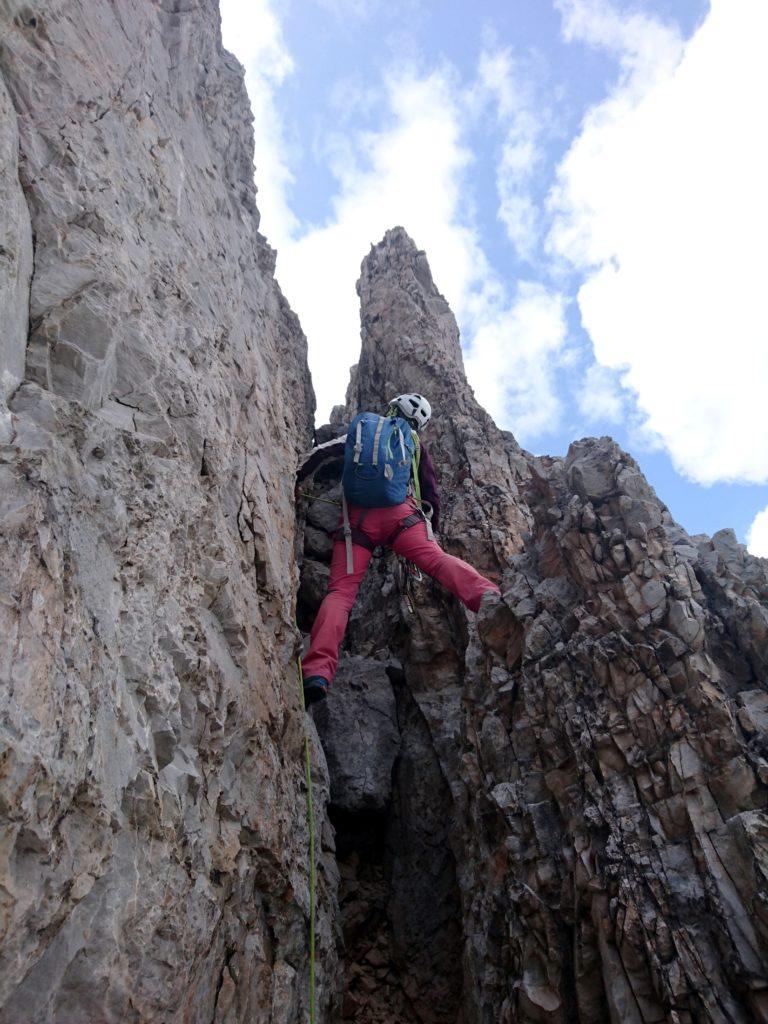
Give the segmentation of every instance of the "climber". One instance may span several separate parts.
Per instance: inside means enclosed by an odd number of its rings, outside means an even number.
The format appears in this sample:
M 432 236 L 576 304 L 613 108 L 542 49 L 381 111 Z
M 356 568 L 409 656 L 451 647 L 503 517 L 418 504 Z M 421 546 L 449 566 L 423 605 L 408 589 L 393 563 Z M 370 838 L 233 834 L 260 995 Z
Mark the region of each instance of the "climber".
M 305 706 L 325 698 L 337 667 L 340 648 L 354 601 L 375 547 L 385 545 L 443 584 L 471 610 L 476 612 L 485 593 L 500 594 L 499 588 L 465 562 L 444 552 L 434 536 L 439 527 L 440 499 L 433 463 L 418 434 L 431 419 L 431 405 L 419 394 L 401 394 L 391 401 L 385 417 L 363 412 L 353 419 L 347 434 L 314 448 L 299 467 L 296 480 L 300 483 L 327 459 L 344 457 L 342 515 L 339 530 L 335 534 L 328 591 L 320 606 L 311 632 L 310 647 L 302 662 Z

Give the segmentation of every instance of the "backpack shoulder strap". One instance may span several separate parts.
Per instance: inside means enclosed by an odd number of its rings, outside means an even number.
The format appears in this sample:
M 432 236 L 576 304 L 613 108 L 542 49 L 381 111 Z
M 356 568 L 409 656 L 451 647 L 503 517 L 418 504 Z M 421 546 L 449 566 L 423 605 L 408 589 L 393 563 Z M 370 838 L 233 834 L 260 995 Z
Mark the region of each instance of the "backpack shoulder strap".
M 379 446 L 382 432 L 386 421 L 384 417 L 379 417 L 376 427 L 373 442 L 373 449 L 372 464 L 377 467 L 378 464 Z

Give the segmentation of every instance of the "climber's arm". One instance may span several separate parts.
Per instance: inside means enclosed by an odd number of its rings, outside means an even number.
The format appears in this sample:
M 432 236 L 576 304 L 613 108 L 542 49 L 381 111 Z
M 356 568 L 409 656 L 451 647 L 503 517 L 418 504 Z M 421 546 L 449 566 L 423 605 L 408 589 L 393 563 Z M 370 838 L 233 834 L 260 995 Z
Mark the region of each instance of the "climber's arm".
M 422 442 L 419 466 L 419 482 L 422 500 L 429 503 L 433 509 L 431 522 L 433 530 L 437 532 L 439 528 L 440 514 L 440 497 L 434 465 Z
M 297 485 L 317 470 L 322 463 L 331 458 L 343 458 L 346 435 L 342 435 L 316 447 L 303 457 L 297 470 Z

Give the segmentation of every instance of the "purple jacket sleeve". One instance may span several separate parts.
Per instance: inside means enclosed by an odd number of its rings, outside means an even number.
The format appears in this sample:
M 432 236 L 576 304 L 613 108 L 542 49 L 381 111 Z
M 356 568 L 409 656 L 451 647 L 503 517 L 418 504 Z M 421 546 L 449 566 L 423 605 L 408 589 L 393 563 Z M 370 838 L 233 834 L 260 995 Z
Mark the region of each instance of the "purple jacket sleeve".
M 422 442 L 419 469 L 419 481 L 422 499 L 430 504 L 433 510 L 432 521 L 432 527 L 437 532 L 439 528 L 440 512 L 440 498 L 434 465 L 425 447 Z

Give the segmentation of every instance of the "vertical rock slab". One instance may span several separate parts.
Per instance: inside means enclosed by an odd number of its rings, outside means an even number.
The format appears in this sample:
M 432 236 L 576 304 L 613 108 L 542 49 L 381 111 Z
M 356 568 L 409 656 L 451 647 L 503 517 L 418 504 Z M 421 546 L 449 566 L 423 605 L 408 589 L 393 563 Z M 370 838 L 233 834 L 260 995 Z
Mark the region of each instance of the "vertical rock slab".
M 22 379 L 26 352 L 30 281 L 32 266 L 32 236 L 28 209 L 19 179 L 18 163 L 19 144 L 16 114 L 2 78 L 0 78 L 0 443 L 9 440 L 11 433 L 10 418 L 5 403 Z
M 242 69 L 221 47 L 217 4 L 75 1 L 33 6 L 8 2 L 0 16 L 3 200 L 12 238 L 0 259 L 15 259 L 16 280 L 1 293 L 0 324 L 11 325 L 1 359 L 25 379 L 10 398 L 10 430 L 0 458 L 0 898 L 0 1022 L 294 1021 L 306 1012 L 308 884 L 302 721 L 295 669 L 293 476 L 297 454 L 311 435 L 313 400 L 302 331 L 273 278 L 274 255 L 259 234 L 252 173 L 253 143 Z M 330 944 L 330 921 L 320 915 L 320 952 Z M 34 242 L 34 272 L 28 278 L 28 215 Z
M 399 746 L 399 733 L 394 693 L 385 666 L 379 662 L 355 657 L 346 657 L 334 680 L 332 704 L 325 700 L 314 709 L 313 717 L 318 730 L 327 762 L 331 784 L 330 798 L 334 807 L 343 812 L 356 813 L 367 811 L 382 812 L 390 802 L 392 793 L 392 772 Z

